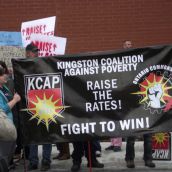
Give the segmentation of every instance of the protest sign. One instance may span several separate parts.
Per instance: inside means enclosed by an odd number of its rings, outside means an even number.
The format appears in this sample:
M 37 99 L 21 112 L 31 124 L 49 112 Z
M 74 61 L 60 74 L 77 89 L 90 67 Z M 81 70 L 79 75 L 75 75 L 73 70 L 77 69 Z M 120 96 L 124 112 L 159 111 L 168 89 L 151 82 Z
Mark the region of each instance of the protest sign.
M 66 43 L 66 38 L 52 36 L 48 36 L 39 34 L 32 34 L 31 37 L 31 42 L 32 42 L 38 47 L 39 51 L 39 57 L 49 56 L 60 55 L 64 55 L 65 51 Z
M 158 132 L 171 131 L 172 119 L 172 64 L 172 45 L 157 46 L 108 52 L 58 56 L 32 59 L 17 59 L 13 60 L 13 64 L 15 76 L 16 91 L 22 96 L 21 107 L 21 120 L 24 126 L 23 130 L 25 138 L 25 143 L 41 143 L 65 141 L 75 141 L 93 139 L 102 139 L 112 137 L 125 137 Z
M 0 46 L 22 46 L 21 33 L 19 32 L 11 32 L 1 31 L 0 34 Z
M 154 160 L 162 160 L 167 161 L 171 160 L 171 134 L 169 133 L 155 133 L 154 135 L 153 133 L 152 140 L 152 156 Z
M 47 35 L 51 36 L 49 35 L 54 35 L 55 24 L 56 18 L 55 16 L 51 17 L 35 20 L 21 23 L 23 24 L 21 26 L 21 31 L 23 47 L 25 47 L 31 42 L 30 39 L 31 34 L 38 34 Z

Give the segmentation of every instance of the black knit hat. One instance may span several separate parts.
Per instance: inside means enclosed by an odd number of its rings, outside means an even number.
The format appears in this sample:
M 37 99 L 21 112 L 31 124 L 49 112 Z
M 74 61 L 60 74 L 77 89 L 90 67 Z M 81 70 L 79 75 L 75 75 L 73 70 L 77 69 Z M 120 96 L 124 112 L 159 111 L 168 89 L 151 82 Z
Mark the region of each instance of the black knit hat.
M 26 51 L 38 52 L 39 50 L 37 47 L 37 46 L 32 43 L 28 44 L 26 47 Z

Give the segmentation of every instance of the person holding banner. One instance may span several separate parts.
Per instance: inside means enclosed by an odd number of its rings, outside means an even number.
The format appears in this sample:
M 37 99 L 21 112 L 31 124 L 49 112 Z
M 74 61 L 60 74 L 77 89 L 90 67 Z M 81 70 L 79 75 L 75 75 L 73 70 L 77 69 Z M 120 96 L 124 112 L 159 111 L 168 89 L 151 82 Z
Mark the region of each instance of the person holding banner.
M 51 156 L 52 146 L 51 144 L 44 144 L 43 147 L 43 154 L 42 152 L 43 159 L 42 157 L 41 171 L 46 171 L 50 169 L 51 160 Z M 38 158 L 38 145 L 32 145 L 34 144 L 30 145 L 29 162 L 28 171 L 34 170 L 38 168 L 39 159 Z M 26 46 L 26 58 L 33 58 L 38 57 L 38 55 L 39 49 L 32 43 L 31 43 Z
M 53 159 L 64 160 L 70 159 L 70 154 L 69 143 L 65 142 L 61 143 L 56 143 L 57 150 L 59 150 L 59 154 L 57 156 L 53 157 Z
M 3 160 L 4 162 L 4 168 L 7 168 L 7 166 L 6 162 L 9 163 L 10 166 L 8 167 L 9 169 L 13 168 L 14 170 L 15 166 L 15 165 L 13 161 L 13 157 L 15 149 L 16 143 L 17 134 L 16 129 L 14 125 L 13 114 L 12 110 L 15 106 L 21 99 L 20 95 L 18 93 L 14 93 L 14 96 L 13 94 L 6 85 L 7 83 L 9 72 L 6 65 L 3 61 L 0 61 L 0 106 L 1 114 L 0 118 L 1 122 L 0 129 L 0 146 L 2 146 L 0 150 L 0 167 Z
M 143 135 L 144 139 L 144 154 L 143 158 L 145 162 L 145 166 L 153 168 L 155 167 L 155 165 L 152 161 L 152 135 L 150 134 L 145 134 Z M 135 168 L 134 160 L 135 156 L 134 143 L 135 145 L 135 137 L 131 137 L 133 136 L 127 138 L 126 148 L 126 152 L 125 159 L 127 164 L 126 164 L 128 168 Z M 125 49 L 132 48 L 132 42 L 130 40 L 126 40 L 125 42 L 124 40 L 123 47 Z
M 110 151 L 111 150 L 115 152 L 117 152 L 121 151 L 122 142 L 122 138 L 120 137 L 116 137 L 118 138 L 111 138 L 110 141 L 111 141 L 111 145 L 104 149 L 107 151 Z M 127 49 L 132 47 L 132 42 L 128 40 L 126 40 L 125 42 L 124 40 L 123 47 L 125 49 Z
M 26 58 L 33 58 L 38 57 L 39 49 L 32 43 L 31 43 L 27 45 L 26 48 Z
M 94 145 L 92 141 L 88 142 L 73 142 L 73 147 L 74 149 L 72 154 L 73 162 L 73 166 L 71 167 L 71 171 L 74 172 L 78 172 L 80 170 L 80 166 L 82 161 L 82 156 L 85 155 L 85 158 L 86 156 L 88 162 L 87 167 L 98 168 L 103 168 L 104 166 L 104 164 L 100 163 L 96 158 L 96 154 Z

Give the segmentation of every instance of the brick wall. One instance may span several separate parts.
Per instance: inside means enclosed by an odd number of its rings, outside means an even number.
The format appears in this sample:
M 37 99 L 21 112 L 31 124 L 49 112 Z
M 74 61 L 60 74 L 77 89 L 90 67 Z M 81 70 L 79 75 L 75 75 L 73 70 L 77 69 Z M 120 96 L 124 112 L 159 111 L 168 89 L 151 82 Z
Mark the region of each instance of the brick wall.
M 67 42 L 66 53 L 76 53 L 92 51 L 98 51 L 120 49 L 122 46 L 122 41 L 128 39 L 132 40 L 135 47 L 140 47 L 161 44 L 167 44 L 172 43 L 172 38 L 171 34 L 172 28 L 172 0 L 0 0 L 0 31 L 20 31 L 21 23 L 27 21 L 53 16 L 55 15 L 57 19 L 55 35 L 67 38 Z

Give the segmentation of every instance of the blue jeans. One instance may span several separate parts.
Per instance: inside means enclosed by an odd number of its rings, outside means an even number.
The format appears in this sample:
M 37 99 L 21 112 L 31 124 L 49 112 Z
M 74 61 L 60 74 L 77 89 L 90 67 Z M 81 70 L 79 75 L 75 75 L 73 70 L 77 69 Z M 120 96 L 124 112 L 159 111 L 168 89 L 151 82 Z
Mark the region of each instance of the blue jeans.
M 29 159 L 30 163 L 34 165 L 38 165 L 39 161 L 38 154 L 38 145 L 30 145 L 30 150 Z M 50 160 L 51 156 L 52 146 L 51 144 L 45 144 L 41 146 L 43 147 L 42 155 L 42 162 L 51 163 L 51 158 Z

